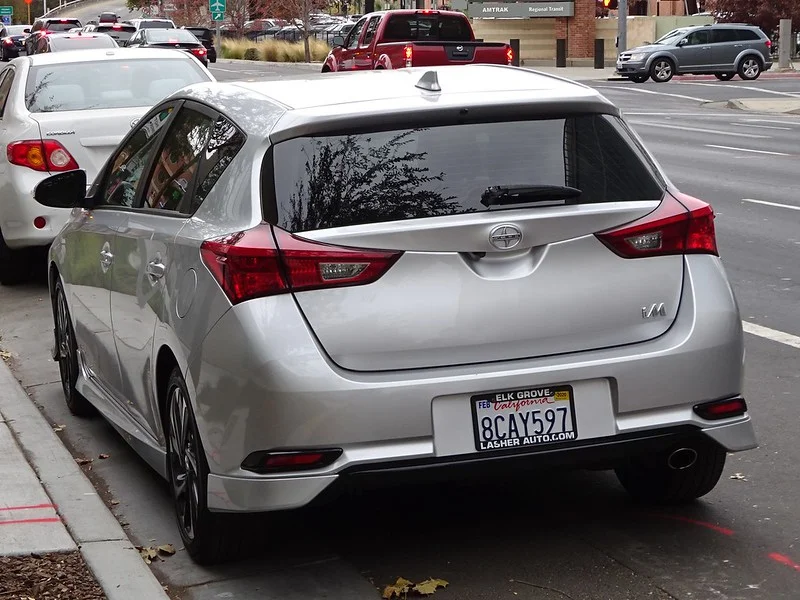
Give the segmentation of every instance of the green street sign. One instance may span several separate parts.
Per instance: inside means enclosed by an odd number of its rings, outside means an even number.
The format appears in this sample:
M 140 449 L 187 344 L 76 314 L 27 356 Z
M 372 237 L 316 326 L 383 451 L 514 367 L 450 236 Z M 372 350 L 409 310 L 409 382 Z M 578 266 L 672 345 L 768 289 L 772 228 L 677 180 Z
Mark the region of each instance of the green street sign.
M 226 0 L 209 0 L 209 8 L 210 12 L 215 13 L 224 13 L 226 10 Z
M 211 13 L 212 17 L 212 21 L 223 21 L 225 16 L 223 12 L 213 12 Z
M 13 16 L 13 6 L 0 6 L 0 16 Z

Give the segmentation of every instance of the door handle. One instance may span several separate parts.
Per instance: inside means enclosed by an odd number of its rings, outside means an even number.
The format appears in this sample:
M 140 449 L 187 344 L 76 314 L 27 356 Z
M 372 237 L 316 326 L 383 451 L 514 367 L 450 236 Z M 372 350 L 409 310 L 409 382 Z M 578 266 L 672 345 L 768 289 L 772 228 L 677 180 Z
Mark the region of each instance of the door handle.
M 147 264 L 146 271 L 149 277 L 156 280 L 161 278 L 165 275 L 166 267 L 163 263 L 153 260 L 155 261 L 151 261 Z
M 734 46 L 735 48 L 739 48 L 743 47 L 743 44 L 734 44 Z

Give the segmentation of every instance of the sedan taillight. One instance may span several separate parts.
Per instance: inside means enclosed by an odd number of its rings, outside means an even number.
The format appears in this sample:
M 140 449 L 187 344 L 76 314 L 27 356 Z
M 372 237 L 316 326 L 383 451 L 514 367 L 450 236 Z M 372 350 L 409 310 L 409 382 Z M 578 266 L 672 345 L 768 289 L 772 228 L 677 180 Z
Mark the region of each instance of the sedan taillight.
M 43 140 L 28 140 L 13 142 L 7 145 L 7 156 L 9 163 L 30 168 L 37 171 L 47 172 L 68 171 L 78 169 L 78 164 L 62 144 L 56 140 L 47 139 Z

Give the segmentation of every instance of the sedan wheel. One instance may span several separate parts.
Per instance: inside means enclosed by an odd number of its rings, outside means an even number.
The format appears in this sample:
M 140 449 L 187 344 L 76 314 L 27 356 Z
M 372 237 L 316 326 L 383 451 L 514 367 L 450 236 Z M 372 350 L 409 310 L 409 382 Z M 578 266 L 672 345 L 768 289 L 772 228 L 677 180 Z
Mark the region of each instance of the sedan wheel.
M 668 59 L 656 59 L 651 68 L 651 76 L 654 81 L 661 83 L 670 81 L 674 74 L 674 67 L 672 62 Z
M 243 551 L 243 537 L 236 529 L 236 516 L 210 512 L 207 507 L 207 480 L 209 472 L 198 430 L 191 406 L 185 381 L 179 369 L 175 367 L 169 380 L 165 421 L 167 444 L 167 458 L 168 480 L 172 493 L 179 530 L 185 548 L 196 563 L 208 565 L 236 558 Z
M 738 73 L 741 79 L 746 80 L 755 80 L 760 76 L 762 68 L 758 59 L 753 57 L 747 57 L 739 65 Z
M 71 413 L 77 416 L 92 416 L 95 412 L 94 407 L 77 391 L 76 386 L 78 375 L 77 346 L 75 340 L 74 332 L 62 284 L 60 280 L 56 285 L 53 301 L 53 310 L 55 325 L 55 331 L 56 357 L 59 367 L 61 381 L 66 403 Z

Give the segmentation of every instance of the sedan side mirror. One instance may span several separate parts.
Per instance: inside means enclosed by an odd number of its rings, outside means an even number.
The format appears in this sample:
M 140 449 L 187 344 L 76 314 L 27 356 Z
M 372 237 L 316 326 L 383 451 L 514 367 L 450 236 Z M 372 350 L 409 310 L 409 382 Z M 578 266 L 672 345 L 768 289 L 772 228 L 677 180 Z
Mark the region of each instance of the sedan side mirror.
M 41 181 L 34 188 L 34 199 L 42 205 L 53 208 L 71 208 L 84 206 L 86 198 L 87 176 L 84 170 L 79 169 L 56 174 Z
M 25 28 L 23 31 L 23 33 L 29 34 L 31 33 L 31 29 L 29 28 Z
M 341 36 L 334 36 L 332 42 L 333 46 L 336 47 L 343 47 L 344 45 L 344 38 Z

